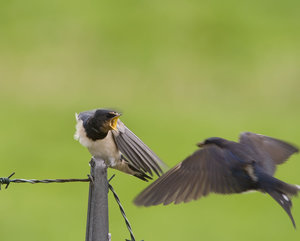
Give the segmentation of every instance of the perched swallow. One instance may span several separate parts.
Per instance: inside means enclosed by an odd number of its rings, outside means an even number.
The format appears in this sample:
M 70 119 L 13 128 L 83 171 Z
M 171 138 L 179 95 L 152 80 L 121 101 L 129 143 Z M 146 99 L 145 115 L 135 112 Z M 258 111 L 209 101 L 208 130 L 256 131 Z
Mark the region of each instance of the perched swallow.
M 160 176 L 163 172 L 162 167 L 165 165 L 153 151 L 147 146 L 118 119 L 122 115 L 114 110 L 98 109 L 96 110 L 82 112 L 76 116 L 77 123 L 76 128 L 75 139 L 79 141 L 83 146 L 87 147 L 92 156 L 96 158 L 100 158 L 104 160 L 107 166 L 137 177 L 145 181 L 152 178 L 149 176 L 153 176 L 153 172 Z
M 281 164 L 287 160 L 292 154 L 299 151 L 297 148 L 283 141 L 269 137 L 249 132 L 245 132 L 240 135 L 239 143 L 216 137 L 209 138 L 197 145 L 201 148 L 164 174 L 138 195 L 134 201 L 137 206 L 148 206 L 162 204 L 166 205 L 174 202 L 175 204 L 195 200 L 207 195 L 211 192 L 223 194 L 241 193 L 252 190 L 260 191 L 268 194 L 279 203 L 289 216 L 295 228 L 295 222 L 291 213 L 292 202 L 291 197 L 298 194 L 299 186 L 288 184 L 273 177 L 277 165 Z

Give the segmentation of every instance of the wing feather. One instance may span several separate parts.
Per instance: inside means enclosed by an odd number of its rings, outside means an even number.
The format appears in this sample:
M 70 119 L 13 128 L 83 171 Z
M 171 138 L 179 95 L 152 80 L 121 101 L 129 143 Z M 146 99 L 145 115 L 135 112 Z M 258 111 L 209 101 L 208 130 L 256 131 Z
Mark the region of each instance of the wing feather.
M 136 168 L 136 169 L 141 170 L 145 172 L 149 172 L 150 174 L 151 170 L 150 167 L 147 166 L 144 162 L 140 163 L 139 160 L 139 158 L 133 150 L 132 152 L 132 147 L 128 145 L 125 144 L 125 141 L 122 141 L 121 136 L 120 139 L 116 140 L 116 143 L 118 147 L 126 158 L 130 164 Z
M 138 195 L 134 201 L 136 205 L 141 205 L 145 206 L 156 205 L 161 203 L 168 204 L 172 202 L 176 204 L 182 202 L 188 202 L 194 199 L 198 199 L 203 196 L 207 196 L 210 192 L 221 193 L 238 193 L 246 190 L 244 186 L 240 185 L 238 180 L 232 175 L 233 162 L 226 161 L 226 158 L 232 157 L 226 149 L 220 148 L 214 144 L 210 144 L 197 151 L 180 163 L 171 169 L 154 182 Z
M 131 139 L 126 136 L 123 137 L 125 142 L 128 143 L 132 150 L 138 157 L 143 159 L 144 161 L 143 163 L 149 167 L 150 168 L 151 176 L 152 174 L 151 170 L 158 170 L 156 169 L 160 167 L 159 166 L 158 164 L 153 162 L 152 159 L 152 157 L 146 152 L 141 151 L 141 147 L 140 149 L 139 147 L 136 142 L 135 142 Z M 159 173 L 155 173 L 158 175 L 159 175 Z
M 153 176 L 152 171 L 156 173 L 159 177 L 163 172 L 162 168 L 167 167 L 152 150 L 145 144 L 131 131 L 118 119 L 117 130 L 112 131 L 115 141 L 122 154 L 126 157 L 130 164 L 136 168 L 136 169 L 141 170 Z
M 270 137 L 262 135 L 249 132 L 245 132 L 240 134 L 240 143 L 248 146 L 256 156 L 257 161 L 264 169 L 268 174 L 273 175 L 276 169 L 276 165 L 282 164 L 293 154 L 299 152 L 298 148 L 286 142 Z
M 140 153 L 139 149 L 137 149 L 136 145 L 132 144 L 132 143 L 131 139 L 127 138 L 125 137 L 127 136 L 121 136 L 117 143 L 121 144 L 120 145 L 121 153 L 122 151 L 122 146 L 124 149 L 124 154 L 129 156 L 127 157 L 134 162 L 137 167 L 141 166 L 141 168 L 145 171 L 150 173 L 151 176 L 152 174 L 151 168 L 152 170 L 153 168 L 147 159 L 142 153 Z M 144 161 L 140 162 L 141 158 L 143 158 Z

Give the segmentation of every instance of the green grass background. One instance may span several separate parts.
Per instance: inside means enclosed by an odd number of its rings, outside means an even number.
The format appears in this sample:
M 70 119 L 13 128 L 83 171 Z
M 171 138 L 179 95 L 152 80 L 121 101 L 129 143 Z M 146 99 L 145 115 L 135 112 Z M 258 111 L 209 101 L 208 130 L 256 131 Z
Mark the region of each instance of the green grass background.
M 84 178 L 89 172 L 88 164 L 90 157 L 88 151 L 73 139 L 75 123 L 74 113 L 99 107 L 114 107 L 125 113 L 121 119 L 171 167 L 182 160 L 196 149 L 195 144 L 207 137 L 216 136 L 237 140 L 239 133 L 246 130 L 277 137 L 300 145 L 300 106 L 300 2 L 292 0 L 280 1 L 239 1 L 235 0 L 187 1 L 128 0 L 124 1 L 77 1 L 12 0 L 0 2 L 0 146 L 1 176 L 6 176 L 16 170 L 16 178 Z M 127 175 L 109 170 L 109 175 L 118 174 L 112 183 L 120 197 L 138 240 L 154 241 L 211 240 L 233 241 L 238 240 L 300 240 L 299 231 L 295 231 L 287 215 L 270 197 L 259 193 L 225 196 L 213 195 L 188 204 L 139 208 L 133 205 L 132 200 L 147 184 Z M 12 184 L 10 189 L 0 191 L 0 240 L 29 240 L 34 241 L 73 240 L 84 240 L 87 208 L 88 186 L 85 182 L 72 184 Z M 123 240 L 130 237 L 111 193 L 109 199 L 110 230 L 113 240 Z M 300 157 L 296 155 L 278 169 L 276 176 L 287 182 L 300 184 Z M 300 199 L 295 197 L 293 211 L 296 222 L 300 226 Z

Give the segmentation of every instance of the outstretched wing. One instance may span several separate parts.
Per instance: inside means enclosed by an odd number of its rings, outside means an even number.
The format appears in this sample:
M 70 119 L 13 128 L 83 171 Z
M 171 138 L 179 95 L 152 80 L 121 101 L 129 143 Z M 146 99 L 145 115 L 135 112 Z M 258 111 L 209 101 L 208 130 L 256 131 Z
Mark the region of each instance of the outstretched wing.
M 121 152 L 126 158 L 131 165 L 135 168 L 151 175 L 153 170 L 159 177 L 163 172 L 162 168 L 166 166 L 152 150 L 145 144 L 131 131 L 119 120 L 118 121 L 117 126 L 117 130 L 112 130 L 113 136 L 118 147 Z
M 235 170 L 236 160 L 232 153 L 229 150 L 221 148 L 213 144 L 204 145 L 203 149 L 198 150 L 163 175 L 154 182 L 138 195 L 134 201 L 135 204 L 141 206 L 141 205 L 146 206 L 157 205 L 162 203 L 165 205 L 169 204 L 173 202 L 176 204 L 182 202 L 187 202 L 198 199 L 203 196 L 205 196 L 212 192 L 224 194 L 235 193 L 239 193 L 248 190 L 247 183 L 243 182 L 243 180 L 248 180 L 247 174 L 242 172 L 240 174 L 239 170 Z M 245 175 L 244 179 L 236 178 L 236 171 L 240 175 Z
M 277 139 L 262 135 L 249 132 L 245 132 L 240 134 L 240 143 L 246 145 L 251 148 L 253 152 L 258 156 L 256 161 L 261 163 L 263 167 L 267 170 L 269 170 L 269 174 L 274 174 L 276 168 L 275 166 L 283 163 L 293 154 L 299 151 L 298 148 L 286 142 Z

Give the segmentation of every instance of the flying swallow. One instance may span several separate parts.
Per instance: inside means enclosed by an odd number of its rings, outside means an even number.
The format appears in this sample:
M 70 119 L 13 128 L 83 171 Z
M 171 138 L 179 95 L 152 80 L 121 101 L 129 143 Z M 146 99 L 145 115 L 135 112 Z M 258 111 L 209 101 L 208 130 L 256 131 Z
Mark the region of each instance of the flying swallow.
M 188 202 L 208 195 L 210 192 L 222 194 L 227 194 L 240 193 L 255 190 L 269 194 L 286 212 L 290 218 L 295 228 L 296 226 L 291 211 L 292 204 L 291 197 L 296 195 L 299 191 L 299 186 L 286 183 L 273 177 L 277 165 L 284 163 L 292 154 L 300 151 L 294 146 L 281 140 L 249 132 L 245 132 L 240 135 L 239 142 L 230 141 L 222 138 L 216 137 L 209 138 L 197 145 L 201 148 L 164 174 L 138 195 L 134 201 L 137 206 L 148 206 L 162 204 L 166 205 L 173 202 L 176 204 L 183 202 Z
M 76 118 L 77 122 L 76 127 L 75 139 L 79 141 L 83 146 L 87 147 L 92 156 L 96 158 L 100 158 L 104 160 L 107 166 L 137 177 L 145 181 L 152 178 L 149 176 L 153 176 L 153 172 L 159 176 L 163 173 L 162 169 L 165 165 L 153 151 L 145 144 L 131 131 L 124 125 L 119 118 L 121 114 L 113 110 L 101 109 L 97 109 L 76 114 Z

